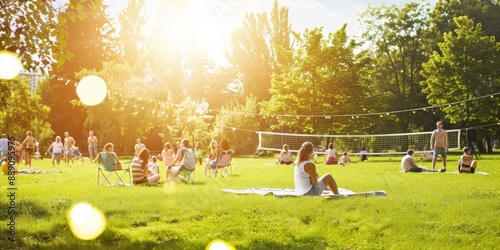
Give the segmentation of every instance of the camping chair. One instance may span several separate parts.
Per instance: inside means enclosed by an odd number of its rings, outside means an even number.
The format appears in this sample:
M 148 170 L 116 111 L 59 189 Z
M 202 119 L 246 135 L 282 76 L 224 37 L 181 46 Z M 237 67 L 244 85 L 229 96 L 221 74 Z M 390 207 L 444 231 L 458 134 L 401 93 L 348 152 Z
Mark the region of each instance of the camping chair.
M 218 173 L 219 174 L 224 177 L 225 177 L 232 174 L 231 162 L 232 158 L 232 154 L 231 150 L 224 150 L 223 149 L 222 154 L 219 158 L 217 163 L 214 167 L 210 167 L 210 174 L 211 178 L 215 177 Z
M 195 172 L 196 160 L 194 152 L 190 150 L 185 153 L 183 158 L 181 162 L 178 163 L 180 164 L 174 165 L 172 167 L 172 173 L 174 173 L 178 172 L 180 167 L 184 166 L 184 167 L 174 178 L 172 174 L 171 177 L 170 181 L 174 181 L 175 177 L 176 178 L 183 182 L 188 183 L 194 184 L 195 178 Z
M 128 186 L 132 186 L 132 181 L 130 167 L 130 162 L 122 163 L 123 164 L 129 164 L 129 167 L 125 169 L 120 169 L 115 162 L 113 155 L 106 153 L 99 153 L 98 178 L 98 185 L 102 185 L 102 184 L 106 183 L 110 186 L 123 185 Z M 127 184 L 124 180 L 128 174 L 128 180 Z M 100 179 L 102 175 L 102 182 Z

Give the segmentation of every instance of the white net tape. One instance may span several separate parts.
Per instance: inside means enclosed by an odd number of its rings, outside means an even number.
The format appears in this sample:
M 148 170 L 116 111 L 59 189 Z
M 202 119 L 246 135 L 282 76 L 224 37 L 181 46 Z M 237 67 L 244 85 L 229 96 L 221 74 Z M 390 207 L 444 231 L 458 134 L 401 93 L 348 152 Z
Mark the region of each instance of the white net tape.
M 428 146 L 430 142 L 432 131 L 411 133 L 387 134 L 363 135 L 325 135 L 297 134 L 273 132 L 266 132 L 258 131 L 259 139 L 259 148 L 265 150 L 280 151 L 285 143 L 289 145 L 289 149 L 293 152 L 297 152 L 303 142 L 308 141 L 312 142 L 319 153 L 325 150 L 329 143 L 333 143 L 338 152 L 347 152 L 353 154 L 357 154 L 365 146 L 372 155 L 386 154 L 405 154 L 409 148 L 413 149 L 417 152 L 428 150 Z M 447 130 L 448 133 L 449 149 L 460 149 L 460 128 L 453 130 Z

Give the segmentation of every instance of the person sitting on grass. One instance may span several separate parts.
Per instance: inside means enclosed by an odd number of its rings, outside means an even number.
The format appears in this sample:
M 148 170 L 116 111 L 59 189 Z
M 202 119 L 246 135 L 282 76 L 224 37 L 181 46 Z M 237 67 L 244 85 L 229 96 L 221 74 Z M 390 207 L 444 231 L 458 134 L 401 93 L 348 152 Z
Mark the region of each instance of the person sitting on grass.
M 279 157 L 278 155 L 276 163 L 279 165 L 285 164 L 288 165 L 293 163 L 293 157 L 291 151 L 289 151 L 289 146 L 286 144 L 283 145 L 283 150 L 281 151 Z
M 310 161 L 311 158 L 314 154 L 314 145 L 310 142 L 304 142 L 298 152 L 297 164 L 295 166 L 294 171 L 294 175 L 295 191 L 298 195 L 303 196 L 320 196 L 322 193 L 325 187 L 327 187 L 335 194 L 339 194 L 339 192 L 336 181 L 334 179 L 331 174 L 325 174 L 320 179 L 316 169 L 316 165 Z
M 159 174 L 159 165 L 157 161 L 157 157 L 156 156 L 152 156 L 151 158 L 151 162 L 148 163 L 148 169 L 151 174 Z
M 368 154 L 369 152 L 366 147 L 362 147 L 362 149 L 359 153 L 359 158 L 361 162 L 362 160 L 362 162 L 367 160 L 368 158 L 367 152 Z
M 350 163 L 350 159 L 347 153 L 348 152 L 343 152 L 343 154 L 341 158 L 339 160 L 338 164 L 340 164 L 344 165 L 348 163 Z
M 458 161 L 458 169 L 460 173 L 464 173 L 462 172 L 469 173 L 474 173 L 477 167 L 477 161 L 475 160 L 473 160 L 473 156 L 471 154 L 471 149 L 468 147 L 464 147 L 463 149 L 463 153 L 464 153 Z
M 409 149 L 406 155 L 402 158 L 401 163 L 401 167 L 404 172 L 445 172 L 441 170 L 436 170 L 424 168 L 416 164 L 413 158 L 414 156 L 414 151 L 413 149 Z
M 150 172 L 148 168 L 148 161 L 150 157 L 150 151 L 146 148 L 142 148 L 139 152 L 138 156 L 133 158 L 131 166 L 133 184 L 136 185 L 147 183 L 157 183 L 160 179 L 160 174 L 155 174 Z
M 334 149 L 333 143 L 329 143 L 328 148 L 325 153 L 325 160 L 324 164 L 326 165 L 337 164 L 337 151 L 338 150 Z

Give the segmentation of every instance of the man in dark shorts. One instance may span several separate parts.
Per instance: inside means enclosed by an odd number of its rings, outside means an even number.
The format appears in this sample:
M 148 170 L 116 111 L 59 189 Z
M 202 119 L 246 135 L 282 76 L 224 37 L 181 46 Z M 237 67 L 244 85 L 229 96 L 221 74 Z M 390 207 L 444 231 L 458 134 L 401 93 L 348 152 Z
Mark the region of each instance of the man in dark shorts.
M 413 158 L 414 154 L 414 150 L 413 149 L 409 149 L 407 152 L 407 155 L 404 156 L 401 161 L 401 166 L 403 171 L 406 172 L 443 172 L 445 171 L 441 170 L 428 169 L 418 166 L 415 162 Z

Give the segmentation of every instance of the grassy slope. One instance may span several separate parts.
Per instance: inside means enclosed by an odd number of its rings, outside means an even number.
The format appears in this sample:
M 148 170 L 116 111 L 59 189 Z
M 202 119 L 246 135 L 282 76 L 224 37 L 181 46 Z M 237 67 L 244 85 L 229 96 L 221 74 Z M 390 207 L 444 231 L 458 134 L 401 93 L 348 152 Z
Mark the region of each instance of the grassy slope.
M 369 162 L 349 164 L 345 167 L 318 165 L 319 174 L 332 173 L 340 186 L 357 192 L 376 190 L 386 190 L 387 198 L 371 197 L 360 197 L 336 200 L 306 197 L 300 198 L 277 198 L 270 196 L 225 194 L 221 192 L 221 188 L 275 187 L 282 188 L 293 188 L 293 166 L 275 166 L 272 159 L 237 158 L 233 160 L 233 176 L 226 178 L 202 179 L 202 166 L 197 168 L 196 185 L 177 184 L 160 187 L 114 187 L 96 186 L 96 167 L 87 162 L 59 166 L 57 174 L 17 175 L 17 244 L 11 244 L 6 240 L 7 208 L 7 181 L 4 175 L 1 182 L 0 248 L 46 248 L 87 249 L 91 248 L 150 249 L 203 249 L 212 239 L 222 239 L 232 244 L 238 249 L 424 249 L 494 249 L 500 245 L 500 222 L 499 155 L 485 156 L 479 162 L 479 171 L 487 171 L 490 175 L 426 173 L 418 174 L 400 173 L 398 160 L 388 161 L 387 156 L 370 158 Z M 92 241 L 80 241 L 73 237 L 67 224 L 66 218 L 69 208 L 79 202 L 87 202 L 103 211 L 107 218 L 107 228 L 101 236 Z M 34 161 L 38 169 L 52 169 L 49 160 Z M 449 170 L 455 170 L 458 155 L 450 155 Z M 423 162 L 422 166 L 431 167 L 430 162 Z

